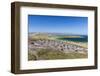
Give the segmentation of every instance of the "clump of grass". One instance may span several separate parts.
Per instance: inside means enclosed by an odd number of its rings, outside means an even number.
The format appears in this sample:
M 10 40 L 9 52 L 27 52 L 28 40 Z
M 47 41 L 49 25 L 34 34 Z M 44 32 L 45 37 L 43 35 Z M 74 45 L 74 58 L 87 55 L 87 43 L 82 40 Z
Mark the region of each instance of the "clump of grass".
M 36 56 L 34 54 L 30 53 L 28 53 L 28 58 L 29 62 L 31 60 L 36 60 Z
M 76 52 L 64 53 L 63 51 L 59 51 L 51 49 L 41 49 L 37 52 L 38 58 L 37 59 L 34 57 L 35 56 L 30 54 L 29 56 L 29 60 L 48 60 L 61 59 L 76 59 L 83 58 L 87 58 L 87 53 L 80 53 Z
M 42 59 L 48 59 L 46 60 L 55 59 L 69 59 L 82 58 L 86 58 L 88 56 L 85 54 L 73 52 L 69 53 L 65 53 L 60 51 L 49 51 L 43 50 L 45 51 L 40 51 L 39 53 L 39 57 L 42 57 Z

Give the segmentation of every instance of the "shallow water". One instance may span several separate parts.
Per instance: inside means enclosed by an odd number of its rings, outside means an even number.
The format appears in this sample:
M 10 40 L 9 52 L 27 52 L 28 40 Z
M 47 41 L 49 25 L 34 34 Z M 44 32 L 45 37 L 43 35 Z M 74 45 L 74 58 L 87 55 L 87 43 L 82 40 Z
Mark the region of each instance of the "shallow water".
M 65 38 L 61 37 L 63 38 L 59 38 L 57 39 L 64 40 L 65 40 L 77 42 L 88 42 L 88 37 L 86 36 L 80 36 L 80 38 Z

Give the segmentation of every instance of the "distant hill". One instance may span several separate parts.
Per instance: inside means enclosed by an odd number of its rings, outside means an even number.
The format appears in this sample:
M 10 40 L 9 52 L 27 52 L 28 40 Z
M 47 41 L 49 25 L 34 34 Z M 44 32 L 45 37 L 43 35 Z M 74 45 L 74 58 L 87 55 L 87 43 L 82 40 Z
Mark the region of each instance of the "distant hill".
M 29 33 L 30 37 L 32 35 L 37 35 L 35 34 L 39 35 L 38 34 L 51 36 L 55 35 L 53 36 L 57 35 L 66 36 L 64 35 L 71 36 L 88 36 L 86 35 L 82 35 L 69 33 L 57 33 L 53 32 L 55 33 L 51 32 L 53 33 L 45 32 L 33 32 Z

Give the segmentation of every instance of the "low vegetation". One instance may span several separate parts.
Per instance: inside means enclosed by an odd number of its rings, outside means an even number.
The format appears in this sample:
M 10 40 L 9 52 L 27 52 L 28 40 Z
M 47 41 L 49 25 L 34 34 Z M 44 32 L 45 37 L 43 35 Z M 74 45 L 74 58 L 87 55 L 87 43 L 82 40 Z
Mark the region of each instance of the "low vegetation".
M 61 38 L 80 38 L 80 36 L 59 36 L 52 34 L 36 33 L 34 33 L 34 34 L 30 36 L 28 42 L 29 40 L 28 44 L 29 43 L 28 60 L 46 60 L 61 59 L 73 59 L 86 58 L 88 57 L 87 50 L 87 44 L 88 46 L 87 42 L 77 42 L 68 40 L 58 39 Z M 71 52 L 68 52 L 69 51 Z M 78 52 L 79 51 L 81 52 Z
M 28 60 L 46 60 L 57 59 L 70 59 L 83 58 L 87 58 L 87 53 L 83 53 L 73 52 L 65 53 L 60 51 L 54 50 L 50 49 L 52 50 L 48 49 L 42 49 L 39 51 L 37 51 L 37 57 L 38 55 L 37 59 L 36 58 L 34 54 L 32 56 L 32 53 L 29 53 L 28 57 L 29 55 Z

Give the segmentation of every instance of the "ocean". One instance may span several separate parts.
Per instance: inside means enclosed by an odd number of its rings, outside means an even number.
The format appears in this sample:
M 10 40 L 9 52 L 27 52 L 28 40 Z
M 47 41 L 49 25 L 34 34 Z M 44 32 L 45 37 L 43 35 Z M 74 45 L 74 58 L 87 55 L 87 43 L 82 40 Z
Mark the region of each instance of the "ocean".
M 65 40 L 77 42 L 88 42 L 88 36 L 84 35 L 86 36 L 81 35 L 80 38 L 62 38 L 64 37 L 58 39 L 62 40 Z

